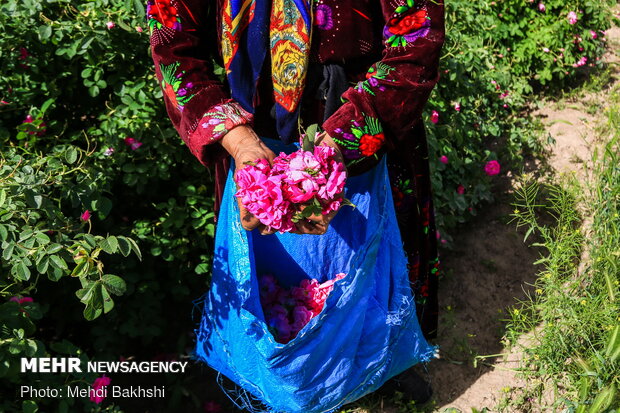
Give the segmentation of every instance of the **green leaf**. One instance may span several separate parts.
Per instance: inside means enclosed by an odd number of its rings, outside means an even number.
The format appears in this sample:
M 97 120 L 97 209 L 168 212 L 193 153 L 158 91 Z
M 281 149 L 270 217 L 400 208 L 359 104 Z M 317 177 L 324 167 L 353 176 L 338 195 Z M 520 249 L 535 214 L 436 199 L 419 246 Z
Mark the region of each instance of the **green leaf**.
M 47 271 L 49 264 L 49 258 L 48 256 L 44 256 L 37 264 L 36 266 L 37 270 L 40 274 L 45 274 Z
M 413 7 L 414 5 L 414 0 L 407 0 L 407 4 L 409 8 Z
M 5 241 L 8 237 L 8 231 L 5 225 L 0 224 L 0 240 Z
M 114 302 L 113 300 L 106 289 L 105 288 L 100 292 L 102 292 L 103 306 L 103 313 L 107 313 L 112 310 L 114 306 Z
M 194 271 L 195 271 L 196 274 L 203 274 L 208 273 L 210 267 L 208 263 L 201 263 L 196 266 Z
M 99 89 L 98 87 L 93 85 L 94 86 L 89 87 L 88 90 L 90 96 L 92 97 L 96 97 L 99 93 Z
M 19 262 L 12 266 L 11 272 L 15 279 L 23 281 L 27 281 L 30 277 L 31 273 L 29 269 L 24 262 Z
M 4 189 L 0 189 L 0 206 L 4 205 L 4 201 L 5 202 L 7 197 L 6 193 Z
M 14 248 L 16 244 L 14 242 L 10 242 L 5 248 L 2 254 L 2 256 L 5 261 L 9 261 L 12 256 Z
M 38 408 L 37 403 L 31 400 L 24 400 L 22 403 L 22 413 L 36 413 L 38 410 Z
M 51 26 L 43 25 L 38 27 L 38 32 L 39 38 L 41 41 L 49 39 L 52 33 L 52 29 Z
M 66 150 L 65 154 L 65 158 L 67 162 L 67 163 L 72 164 L 76 162 L 78 157 L 78 152 L 76 148 L 72 146 L 71 146 Z
M 305 134 L 303 145 L 304 145 L 304 150 L 308 151 L 312 151 L 314 150 L 316 135 L 318 131 L 318 124 L 312 124 L 306 129 Z
M 102 277 L 101 281 L 106 289 L 112 294 L 117 295 L 121 295 L 125 293 L 126 289 L 126 284 L 124 280 L 116 275 L 107 274 Z
M 42 195 L 38 194 L 31 190 L 25 190 L 24 193 L 26 200 L 27 203 L 30 207 L 39 209 L 41 207 L 43 199 Z
M 45 101 L 41 107 L 40 111 L 42 112 L 40 113 L 45 113 L 50 106 L 52 105 L 55 100 L 54 98 L 50 98 Z
M 93 293 L 92 297 L 91 302 L 95 309 L 102 309 L 103 307 L 102 284 L 99 280 L 94 283 L 93 289 Z
M 103 250 L 109 254 L 115 254 L 118 248 L 118 241 L 116 237 L 114 236 L 109 236 L 101 242 L 100 241 L 99 245 Z
M 40 232 L 39 232 L 35 234 L 35 237 L 40 246 L 46 245 L 50 243 L 50 239 L 48 235 L 44 233 Z
M 111 210 L 113 205 L 111 200 L 104 196 L 102 196 L 97 199 L 91 202 L 91 208 L 96 211 L 100 214 L 100 218 L 103 219 L 109 214 Z
M 57 255 L 50 255 L 50 259 L 53 266 L 61 270 L 66 270 L 69 268 L 68 267 L 64 259 Z
M 140 261 L 142 260 L 142 255 L 138 245 L 132 238 L 127 238 L 127 239 L 130 243 L 132 247 L 133 252 L 137 255 Z
M 92 293 L 92 286 L 89 287 L 80 289 L 75 292 L 76 295 L 79 300 L 83 302 L 86 302 L 90 300 Z
M 54 254 L 62 250 L 63 249 L 62 245 L 55 243 L 53 244 L 51 244 L 46 250 L 47 254 Z
M 131 252 L 132 247 L 131 244 L 126 237 L 122 236 L 118 236 L 117 238 L 118 244 L 118 248 L 121 254 L 125 257 L 127 257 Z
M 48 268 L 47 276 L 49 280 L 54 281 L 58 281 L 63 277 L 64 273 L 64 271 L 60 269 L 52 267 Z
M 395 13 L 401 13 L 406 11 L 409 10 L 409 7 L 405 6 L 400 6 L 395 9 Z
M 97 246 L 97 238 L 94 236 L 90 234 L 84 233 L 76 235 L 76 238 L 81 238 L 85 240 L 88 244 L 89 246 L 93 248 Z M 102 239 L 102 237 L 98 237 L 101 239 Z
M 84 317 L 86 320 L 91 321 L 95 319 L 101 315 L 102 310 L 100 309 L 96 309 L 91 303 L 87 304 L 83 312 Z
M 138 16 L 144 16 L 146 12 L 145 9 L 144 5 L 142 1 L 143 0 L 134 0 L 134 6 L 135 14 Z
M 71 273 L 72 278 L 73 277 L 80 277 L 87 274 L 88 271 L 90 267 L 88 260 L 83 260 L 77 264 Z

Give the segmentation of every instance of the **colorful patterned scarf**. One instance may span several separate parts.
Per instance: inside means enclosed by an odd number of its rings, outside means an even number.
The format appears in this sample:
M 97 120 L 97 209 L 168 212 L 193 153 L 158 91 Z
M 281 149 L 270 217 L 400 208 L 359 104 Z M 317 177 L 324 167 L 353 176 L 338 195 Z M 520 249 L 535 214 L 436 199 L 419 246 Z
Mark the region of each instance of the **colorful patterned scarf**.
M 299 114 L 299 105 L 304 88 L 309 56 L 312 21 L 311 0 L 224 0 L 222 26 L 222 55 L 233 98 L 247 110 L 253 114 L 256 95 L 256 85 L 269 47 L 271 58 L 271 72 L 273 83 L 274 99 L 276 103 L 276 124 L 278 133 L 283 140 L 290 141 L 296 133 Z

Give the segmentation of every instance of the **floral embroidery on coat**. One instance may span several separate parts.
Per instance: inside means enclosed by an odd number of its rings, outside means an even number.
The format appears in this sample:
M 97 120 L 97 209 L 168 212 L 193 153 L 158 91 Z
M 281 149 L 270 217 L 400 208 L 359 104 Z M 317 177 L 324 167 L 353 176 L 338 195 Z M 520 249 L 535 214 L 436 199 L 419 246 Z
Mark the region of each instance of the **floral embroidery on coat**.
M 368 93 L 373 96 L 375 96 L 375 92 L 371 88 L 376 88 L 380 91 L 384 91 L 385 87 L 379 84 L 379 80 L 383 80 L 392 81 L 386 78 L 390 72 L 394 70 L 394 68 L 382 62 L 378 62 L 370 67 L 366 75 L 366 80 L 359 82 L 356 86 L 356 90 L 361 93 L 364 92 Z
M 334 26 L 333 18 L 332 13 L 332 9 L 328 6 L 324 4 L 320 4 L 316 7 L 315 14 L 315 18 L 314 23 L 319 29 L 324 30 L 331 30 Z
M 178 14 L 178 9 L 176 4 L 176 0 L 148 0 L 146 10 L 147 21 L 150 37 L 150 42 L 152 46 L 168 43 L 171 41 L 175 33 L 182 30 L 181 19 Z
M 182 71 L 177 74 L 177 70 L 180 65 L 179 61 L 169 65 L 160 64 L 160 70 L 162 74 L 162 79 L 161 86 L 166 97 L 176 106 L 179 111 L 182 111 L 184 107 L 195 95 L 188 92 L 193 86 L 193 82 L 188 82 L 182 87 L 183 82 L 182 78 L 185 72 L 186 71 Z
M 340 145 L 344 158 L 348 160 L 354 160 L 375 155 L 382 145 L 385 140 L 385 138 L 382 126 L 378 119 L 364 115 L 364 123 L 353 120 L 349 133 L 341 129 L 334 130 L 342 136 L 340 137 L 332 137 L 335 142 Z
M 405 46 L 421 37 L 425 37 L 429 33 L 431 24 L 426 9 L 414 9 L 414 0 L 407 0 L 407 5 L 400 6 L 395 9 L 394 16 L 387 22 L 383 33 L 387 45 L 392 47 Z
M 155 29 L 162 29 L 164 26 L 176 30 L 181 30 L 181 24 L 177 9 L 172 3 L 172 0 L 149 0 L 147 3 L 147 7 L 146 11 L 148 20 L 148 25 L 151 32 Z

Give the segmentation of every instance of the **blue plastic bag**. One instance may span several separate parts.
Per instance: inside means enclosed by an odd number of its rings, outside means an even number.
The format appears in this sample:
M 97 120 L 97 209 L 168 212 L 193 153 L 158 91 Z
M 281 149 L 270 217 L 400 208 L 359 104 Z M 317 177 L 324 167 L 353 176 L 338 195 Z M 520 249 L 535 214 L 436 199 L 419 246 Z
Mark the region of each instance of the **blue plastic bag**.
M 275 412 L 300 413 L 331 412 L 342 406 L 378 389 L 385 381 L 419 362 L 427 362 L 437 355 L 437 346 L 428 345 L 419 326 L 408 278 L 407 263 L 396 219 L 385 158 L 374 169 L 360 176 L 348 178 L 345 195 L 356 207 L 342 206 L 325 235 L 277 234 L 266 236 L 244 230 L 240 223 L 232 165 L 225 188 L 217 227 L 211 290 L 205 295 L 202 318 L 197 333 L 196 357 L 225 375 Z M 285 286 L 298 285 L 303 278 L 315 278 L 321 283 L 341 272 L 348 275 L 336 283 L 322 312 L 308 323 L 287 345 L 276 342 L 267 327 L 260 301 L 257 275 L 271 273 Z M 298 148 L 289 146 L 287 152 Z

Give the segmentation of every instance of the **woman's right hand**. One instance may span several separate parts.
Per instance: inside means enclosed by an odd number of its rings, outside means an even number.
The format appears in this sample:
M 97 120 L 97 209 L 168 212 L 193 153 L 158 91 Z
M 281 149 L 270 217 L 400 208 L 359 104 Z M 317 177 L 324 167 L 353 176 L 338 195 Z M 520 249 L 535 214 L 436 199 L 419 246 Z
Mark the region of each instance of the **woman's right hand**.
M 256 134 L 251 127 L 241 125 L 234 128 L 226 133 L 220 142 L 225 149 L 234 159 L 236 170 L 244 168 L 246 162 L 254 162 L 260 159 L 265 159 L 271 164 L 276 156 L 262 141 Z M 267 235 L 275 232 L 275 230 L 270 231 L 252 214 L 242 205 L 240 197 L 237 200 L 240 211 L 240 219 L 243 228 L 249 231 L 259 227 L 261 234 Z

